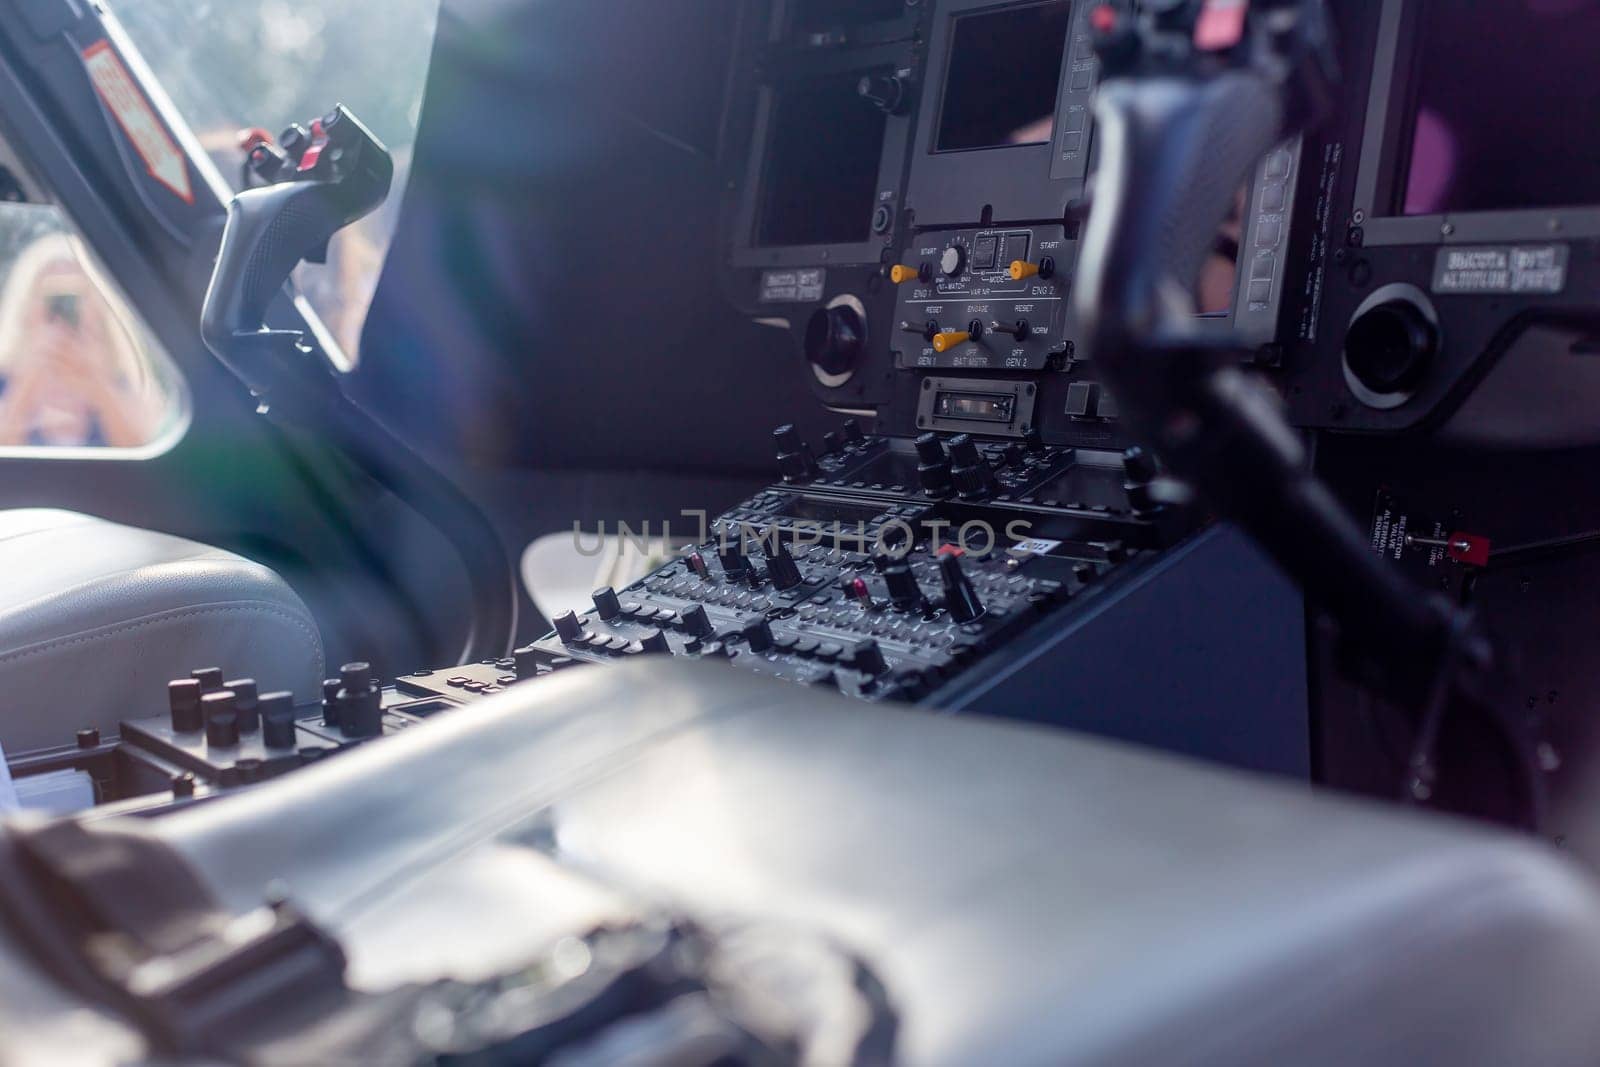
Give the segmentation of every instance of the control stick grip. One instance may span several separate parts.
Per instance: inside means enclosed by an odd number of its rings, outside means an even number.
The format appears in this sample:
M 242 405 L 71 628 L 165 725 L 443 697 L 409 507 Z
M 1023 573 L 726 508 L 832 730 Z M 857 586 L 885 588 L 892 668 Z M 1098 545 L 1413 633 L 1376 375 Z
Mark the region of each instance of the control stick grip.
M 1114 360 L 1129 349 L 1128 340 L 1168 327 L 1179 333 L 1192 330 L 1193 292 L 1216 235 L 1255 163 L 1285 135 L 1285 110 L 1278 89 L 1255 71 L 1237 70 L 1199 81 L 1182 75 L 1107 81 L 1098 92 L 1095 109 L 1102 150 L 1076 290 L 1077 308 L 1095 328 L 1088 331 L 1095 358 Z
M 333 234 L 381 206 L 391 187 L 394 167 L 386 147 L 342 104 L 311 124 L 309 131 L 297 126 L 285 135 L 284 166 L 276 170 L 272 184 L 239 193 L 231 202 L 201 316 L 202 339 L 221 361 L 256 393 L 264 397 L 296 375 L 298 333 L 269 331 L 265 321 L 272 303 L 303 259 L 323 260 Z
M 332 236 L 351 220 L 349 211 L 341 209 L 339 188 L 327 182 L 292 182 L 243 191 L 233 199 L 203 311 L 202 330 L 207 345 L 221 354 L 236 334 L 255 332 L 261 328 L 273 299 L 282 289 L 297 264 L 327 245 Z

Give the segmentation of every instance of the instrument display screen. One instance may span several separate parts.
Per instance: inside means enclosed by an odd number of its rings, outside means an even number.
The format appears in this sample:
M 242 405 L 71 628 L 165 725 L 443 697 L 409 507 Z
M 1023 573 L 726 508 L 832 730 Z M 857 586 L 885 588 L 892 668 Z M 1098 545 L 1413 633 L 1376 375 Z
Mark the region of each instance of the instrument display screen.
M 1052 0 L 1041 4 L 959 16 L 953 28 L 946 80 L 937 131 L 936 151 L 945 152 L 1047 143 L 1051 140 L 1061 75 L 1071 21 L 1071 3 L 1066 0 Z
M 1424 0 L 1415 34 L 1407 124 L 1403 131 L 1395 210 L 1405 216 L 1518 209 L 1583 206 L 1600 202 L 1600 94 L 1589 90 L 1594 78 L 1595 43 L 1600 40 L 1600 0 Z

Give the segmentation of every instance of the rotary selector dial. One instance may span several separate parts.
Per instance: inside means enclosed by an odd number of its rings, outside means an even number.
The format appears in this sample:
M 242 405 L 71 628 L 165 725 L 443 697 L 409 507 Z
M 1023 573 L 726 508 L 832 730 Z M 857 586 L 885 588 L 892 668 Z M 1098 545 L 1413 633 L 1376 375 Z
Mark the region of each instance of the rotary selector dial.
M 943 250 L 940 260 L 940 269 L 943 276 L 952 278 L 959 276 L 966 266 L 966 249 L 961 245 L 953 242 Z

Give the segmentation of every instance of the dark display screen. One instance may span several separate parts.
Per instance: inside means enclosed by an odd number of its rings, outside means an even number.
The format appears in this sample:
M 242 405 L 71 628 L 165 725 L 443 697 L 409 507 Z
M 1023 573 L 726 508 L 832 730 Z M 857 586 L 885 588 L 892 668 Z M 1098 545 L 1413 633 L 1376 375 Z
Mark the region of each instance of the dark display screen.
M 955 19 L 935 150 L 956 151 L 1050 142 L 1067 38 L 1072 18 L 1069 0 L 1053 0 L 1042 4 L 962 16 Z
M 947 418 L 1003 422 L 1011 422 L 1015 401 L 1014 396 L 1008 395 L 941 392 L 936 397 L 936 412 L 940 417 Z
M 869 238 L 886 128 L 886 114 L 859 98 L 857 73 L 819 84 L 779 89 L 772 110 L 760 214 L 757 221 L 756 245 L 785 246 L 858 243 Z
M 1411 106 L 1400 146 L 1404 156 L 1395 195 L 1395 210 L 1406 216 L 1600 204 L 1600 93 L 1594 90 L 1596 60 L 1600 57 L 1600 0 L 1425 0 L 1413 39 Z

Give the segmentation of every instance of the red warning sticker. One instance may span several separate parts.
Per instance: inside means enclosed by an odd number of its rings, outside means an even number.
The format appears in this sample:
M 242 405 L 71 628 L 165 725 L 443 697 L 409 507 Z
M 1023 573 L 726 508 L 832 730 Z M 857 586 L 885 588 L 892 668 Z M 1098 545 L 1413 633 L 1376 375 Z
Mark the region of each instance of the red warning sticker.
M 83 56 L 89 76 L 99 95 L 116 119 L 153 178 L 187 203 L 194 202 L 188 162 L 157 115 L 148 99 L 136 84 L 123 62 L 107 40 L 101 40 L 84 49 Z

